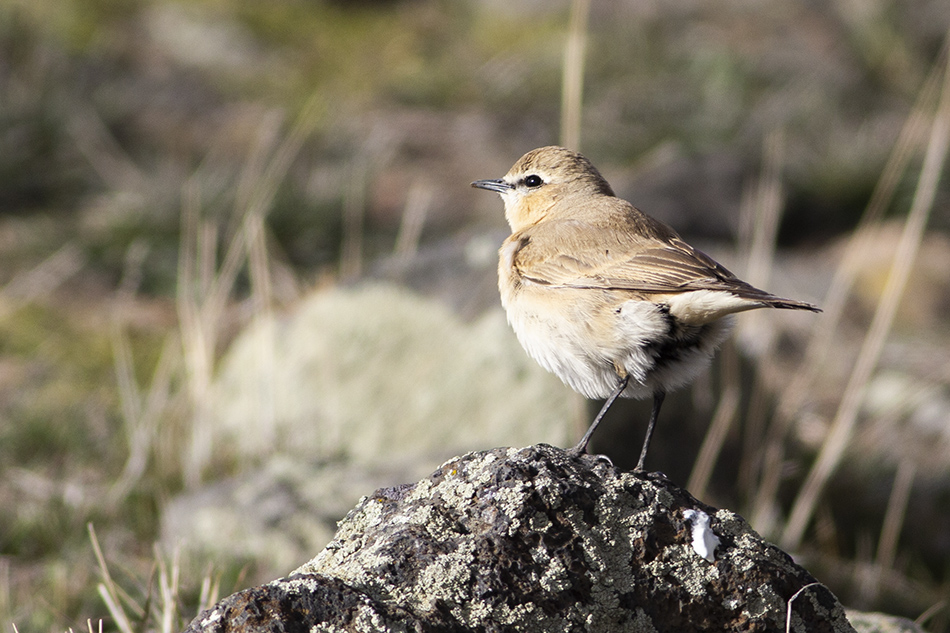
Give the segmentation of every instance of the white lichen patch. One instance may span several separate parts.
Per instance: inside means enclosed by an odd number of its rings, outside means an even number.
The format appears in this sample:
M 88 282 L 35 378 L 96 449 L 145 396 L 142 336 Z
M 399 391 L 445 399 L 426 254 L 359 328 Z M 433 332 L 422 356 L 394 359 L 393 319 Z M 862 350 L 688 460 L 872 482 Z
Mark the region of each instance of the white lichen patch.
M 552 593 L 560 592 L 569 589 L 571 585 L 567 571 L 560 560 L 555 558 L 550 560 L 544 573 L 539 580 L 539 584 L 546 590 Z
M 446 478 L 454 478 L 460 476 L 459 468 L 460 464 L 464 464 L 465 477 L 467 477 L 472 473 L 478 473 L 484 476 L 492 470 L 488 466 L 499 459 L 494 453 L 490 452 L 481 453 L 471 452 L 459 458 L 454 458 L 447 461 L 442 464 L 440 469 L 444 471 Z M 478 479 L 470 479 L 475 483 Z
M 358 608 L 354 618 L 352 630 L 361 631 L 382 631 L 388 629 L 387 624 L 380 614 L 366 605 L 362 605 Z
M 524 507 L 525 501 L 525 492 L 527 488 L 524 484 L 520 483 L 511 487 L 501 488 L 497 490 L 493 500 L 493 504 L 505 517 L 513 517 L 519 514 Z M 512 523 L 515 528 L 514 523 L 521 523 L 516 521 Z
M 307 576 L 302 576 L 294 578 L 280 579 L 273 581 L 269 584 L 274 586 L 279 585 L 290 595 L 297 594 L 304 594 L 314 590 L 316 584 L 313 579 Z
M 747 617 L 758 620 L 768 618 L 784 622 L 786 610 L 785 607 L 785 602 L 775 591 L 772 587 L 766 584 L 762 584 L 754 590 L 749 589 L 745 609 L 741 612 Z
M 718 509 L 715 515 L 719 525 L 722 534 L 735 537 L 745 534 L 754 533 L 748 523 L 737 514 L 727 509 Z
M 523 627 L 524 623 L 531 622 L 539 622 L 536 612 L 538 607 L 532 603 L 522 603 L 512 607 L 505 604 L 496 605 L 486 617 L 480 620 L 468 620 L 469 627 L 475 628 L 487 622 L 497 625 L 507 626 L 516 625 Z
M 622 491 L 620 494 L 600 497 L 597 501 L 595 511 L 601 526 L 614 525 L 633 527 L 643 527 L 635 525 L 637 516 L 635 510 L 643 505 L 637 497 Z
M 370 497 L 363 497 L 358 504 L 359 511 L 353 516 L 349 522 L 352 525 L 351 532 L 362 532 L 379 524 L 382 519 L 383 501 Z
M 637 607 L 634 611 L 632 617 L 620 622 L 603 610 L 597 609 L 588 613 L 584 622 L 584 630 L 591 631 L 609 631 L 613 633 L 657 633 L 651 617 L 641 608 Z M 576 629 L 569 628 L 565 630 L 571 631 Z
M 396 602 L 417 606 L 425 611 L 432 610 L 436 601 L 461 604 L 467 601 L 467 590 L 474 568 L 474 541 L 460 542 L 459 547 L 453 551 L 440 555 L 420 571 L 417 579 L 413 584 L 400 586 L 394 596 Z
M 705 563 L 701 563 L 689 546 L 685 545 L 674 545 L 667 548 L 665 552 L 665 560 L 655 560 L 644 567 L 654 576 L 658 578 L 666 578 L 674 580 L 671 584 L 686 590 L 690 595 L 700 597 L 705 595 L 710 582 L 719 577 L 718 569 Z
M 420 504 L 411 509 L 403 519 L 398 521 L 398 524 L 415 525 L 420 525 L 425 526 L 430 533 L 435 533 L 439 531 L 439 514 L 432 505 L 424 504 Z M 392 518 L 392 524 L 397 524 L 396 516 Z
M 759 557 L 764 556 L 757 547 L 758 543 L 753 538 L 743 535 L 736 539 L 734 547 L 729 549 L 729 557 L 736 570 L 744 574 L 755 568 L 759 563 Z
M 311 628 L 311 633 L 344 633 L 345 629 L 339 626 L 334 623 L 319 623 Z
M 609 586 L 624 582 L 623 575 L 617 571 L 628 569 L 633 558 L 633 552 L 632 543 L 643 536 L 639 530 L 632 530 L 627 534 L 627 538 L 623 540 L 617 538 L 617 530 L 611 530 L 602 522 L 589 530 L 581 533 L 588 557 L 590 569 L 596 570 L 602 584 Z
M 423 479 L 413 486 L 407 497 L 407 501 L 422 499 L 431 495 L 431 492 L 434 485 L 432 481 L 428 479 Z
M 462 503 L 474 498 L 477 491 L 476 485 L 470 482 L 461 482 L 452 486 L 442 486 L 439 491 L 445 501 L 451 503 L 451 502 Z
M 214 624 L 220 620 L 224 617 L 224 613 L 218 608 L 214 608 L 211 612 L 206 614 L 201 620 L 202 628 L 209 627 Z

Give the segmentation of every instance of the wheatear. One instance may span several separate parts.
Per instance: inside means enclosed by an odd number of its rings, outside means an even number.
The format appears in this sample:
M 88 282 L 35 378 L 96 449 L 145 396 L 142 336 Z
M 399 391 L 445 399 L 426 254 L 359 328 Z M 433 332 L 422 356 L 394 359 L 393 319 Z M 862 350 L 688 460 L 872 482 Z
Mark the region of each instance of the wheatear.
M 733 313 L 764 307 L 821 311 L 811 304 L 777 297 L 743 282 L 710 257 L 686 244 L 672 228 L 640 211 L 630 203 L 616 197 L 609 184 L 583 155 L 554 145 L 527 152 L 502 179 L 475 181 L 472 186 L 501 194 L 512 233 L 499 250 L 499 289 L 508 320 L 525 350 L 539 363 L 587 398 L 607 400 L 573 453 L 585 453 L 591 436 L 616 397 L 653 398 L 653 407 L 637 468 L 641 471 L 665 393 L 691 382 L 730 332 Z

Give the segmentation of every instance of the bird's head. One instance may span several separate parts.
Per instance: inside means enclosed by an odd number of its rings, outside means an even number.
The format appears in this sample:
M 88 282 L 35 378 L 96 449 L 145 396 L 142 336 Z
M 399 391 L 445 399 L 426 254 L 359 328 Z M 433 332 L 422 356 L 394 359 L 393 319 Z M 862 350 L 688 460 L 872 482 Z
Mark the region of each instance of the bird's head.
M 547 146 L 530 151 L 520 158 L 502 179 L 473 181 L 472 186 L 499 193 L 504 200 L 506 218 L 514 232 L 535 224 L 560 209 L 567 213 L 578 206 L 572 204 L 562 205 L 557 204 L 574 196 L 614 196 L 611 187 L 592 164 L 582 154 L 557 146 Z

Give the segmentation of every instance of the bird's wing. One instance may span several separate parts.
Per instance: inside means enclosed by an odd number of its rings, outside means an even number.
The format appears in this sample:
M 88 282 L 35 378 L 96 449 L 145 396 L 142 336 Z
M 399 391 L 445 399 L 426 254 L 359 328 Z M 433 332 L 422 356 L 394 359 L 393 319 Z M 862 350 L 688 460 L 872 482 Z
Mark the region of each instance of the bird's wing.
M 665 242 L 654 242 L 644 245 L 639 249 L 613 261 L 605 261 L 594 277 L 597 287 L 623 289 L 648 293 L 664 293 L 700 290 L 724 290 L 739 294 L 745 294 L 751 291 L 760 292 L 738 278 L 724 267 L 704 253 L 693 248 L 678 238 Z M 579 279 L 576 283 L 585 283 Z
M 727 291 L 739 297 L 769 304 L 778 301 L 797 303 L 781 299 L 742 281 L 710 257 L 688 245 L 675 234 L 658 238 L 625 234 L 610 227 L 599 227 L 575 221 L 561 221 L 536 225 L 522 237 L 522 245 L 513 258 L 512 263 L 522 277 L 539 284 L 560 287 L 623 290 L 645 296 L 688 292 L 698 290 Z
M 702 254 L 677 238 L 666 240 L 644 238 L 581 222 L 569 220 L 539 224 L 524 232 L 521 238 L 521 245 L 512 262 L 523 278 L 545 285 L 628 290 L 643 293 L 674 292 L 701 289 L 735 277 L 709 257 Z

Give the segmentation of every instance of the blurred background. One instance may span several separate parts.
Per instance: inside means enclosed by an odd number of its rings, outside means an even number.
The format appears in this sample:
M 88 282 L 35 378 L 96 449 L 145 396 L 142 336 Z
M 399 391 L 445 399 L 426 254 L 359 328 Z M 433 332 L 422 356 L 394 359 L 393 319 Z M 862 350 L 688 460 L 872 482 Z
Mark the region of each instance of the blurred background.
M 468 187 L 473 179 L 501 177 L 526 150 L 559 142 L 585 152 L 621 196 L 674 227 L 743 278 L 778 294 L 821 304 L 823 315 L 778 312 L 742 314 L 736 334 L 697 384 L 667 398 L 648 463 L 704 501 L 740 512 L 764 536 L 781 545 L 851 607 L 902 614 L 935 631 L 950 631 L 950 193 L 946 160 L 950 115 L 946 44 L 950 6 L 945 0 L 738 1 L 541 0 L 0 0 L 0 621 L 24 631 L 63 631 L 103 619 L 105 631 L 177 631 L 214 598 L 284 575 L 318 553 L 355 500 L 379 487 L 418 480 L 461 451 L 544 442 L 565 446 L 574 443 L 600 404 L 586 402 L 529 360 L 507 327 L 495 286 L 496 250 L 508 232 L 499 197 Z M 592 447 L 629 469 L 637 458 L 649 403 L 624 402 L 613 410 Z

